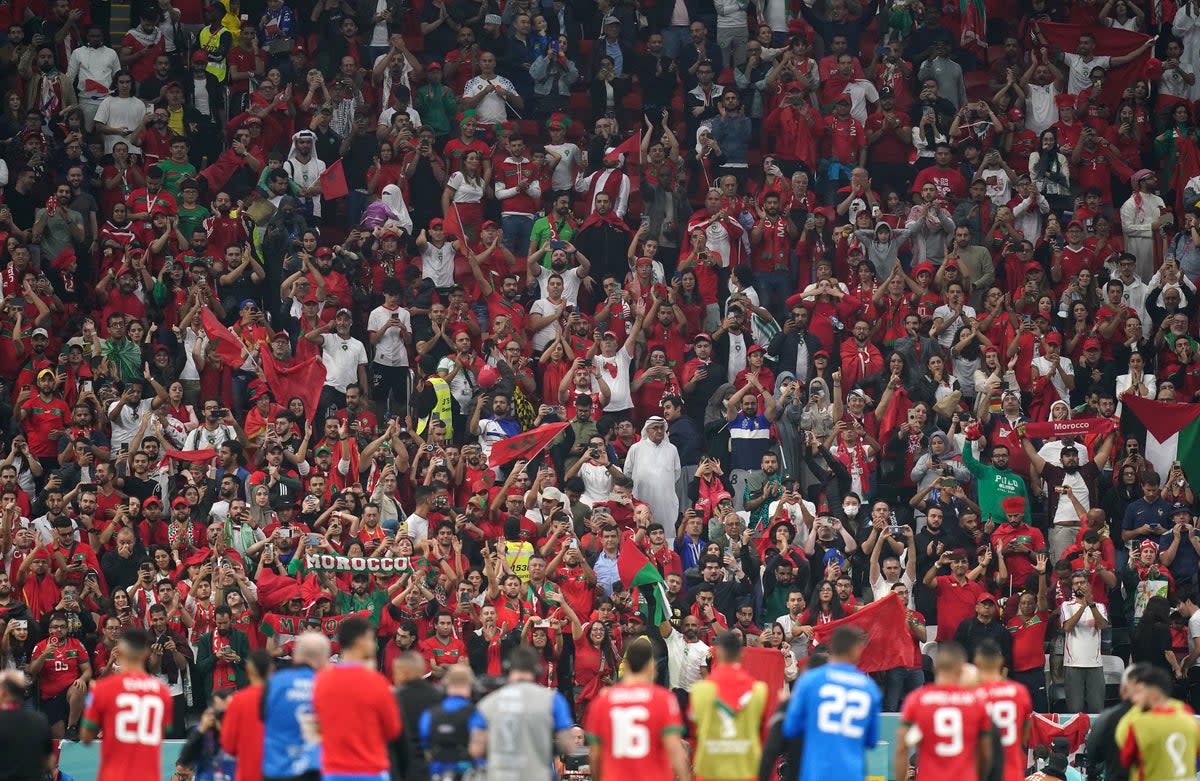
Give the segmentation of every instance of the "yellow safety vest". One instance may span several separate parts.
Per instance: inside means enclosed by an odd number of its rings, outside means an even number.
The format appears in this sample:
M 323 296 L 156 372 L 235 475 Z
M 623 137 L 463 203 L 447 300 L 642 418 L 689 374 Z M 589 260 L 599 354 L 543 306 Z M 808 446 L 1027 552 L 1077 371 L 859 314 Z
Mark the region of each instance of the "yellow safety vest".
M 756 778 L 762 749 L 760 735 L 760 730 L 767 699 L 767 685 L 760 681 L 755 682 L 746 701 L 738 703 L 723 703 L 719 701 L 716 685 L 709 678 L 694 684 L 690 698 L 690 710 L 693 717 L 695 751 L 693 757 L 694 777 L 708 781 L 739 781 Z
M 219 82 L 224 83 L 228 80 L 228 67 L 227 54 L 223 55 L 220 53 L 221 43 L 221 37 L 223 33 L 229 33 L 232 42 L 232 34 L 223 26 L 214 33 L 207 24 L 199 33 L 199 43 L 201 48 L 208 53 L 209 60 L 206 70 L 217 78 Z
M 431 420 L 436 417 L 445 424 L 447 441 L 453 437 L 452 397 L 449 384 L 442 377 L 432 376 L 426 379 L 435 391 L 436 403 L 430 414 L 419 419 L 417 427 L 417 434 L 423 434 Z

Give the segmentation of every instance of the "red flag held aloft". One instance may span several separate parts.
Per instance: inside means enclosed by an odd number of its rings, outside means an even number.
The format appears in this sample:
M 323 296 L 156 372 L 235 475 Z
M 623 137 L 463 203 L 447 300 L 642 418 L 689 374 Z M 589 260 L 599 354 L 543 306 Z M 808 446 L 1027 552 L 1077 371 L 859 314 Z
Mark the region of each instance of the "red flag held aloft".
M 227 365 L 234 369 L 241 367 L 245 361 L 246 349 L 241 340 L 228 330 L 206 306 L 201 312 L 202 324 L 217 353 Z
M 640 156 L 641 134 L 640 130 L 605 154 L 604 159 L 607 161 L 617 161 L 622 153 L 627 156 L 627 162 L 637 162 L 636 158 L 630 161 L 629 156 L 634 155 Z
M 519 460 L 529 460 L 538 453 L 556 437 L 568 424 L 567 421 L 544 424 L 531 430 L 495 443 L 492 447 L 488 460 L 489 466 L 495 466 Z
M 262 351 L 259 357 L 268 385 L 277 399 L 285 400 L 295 396 L 303 399 L 306 410 L 316 410 L 321 392 L 326 378 L 326 368 L 316 354 L 297 364 L 289 366 L 279 363 L 269 351 Z
M 827 643 L 834 630 L 842 626 L 852 626 L 863 632 L 867 638 L 858 666 L 863 672 L 872 673 L 899 667 L 915 667 L 918 661 L 916 645 L 907 630 L 905 606 L 894 592 L 886 597 L 869 604 L 860 610 L 846 617 L 814 628 L 816 643 Z
M 341 159 L 337 160 L 321 174 L 320 179 L 323 199 L 330 200 L 340 198 L 348 194 L 349 190 Z

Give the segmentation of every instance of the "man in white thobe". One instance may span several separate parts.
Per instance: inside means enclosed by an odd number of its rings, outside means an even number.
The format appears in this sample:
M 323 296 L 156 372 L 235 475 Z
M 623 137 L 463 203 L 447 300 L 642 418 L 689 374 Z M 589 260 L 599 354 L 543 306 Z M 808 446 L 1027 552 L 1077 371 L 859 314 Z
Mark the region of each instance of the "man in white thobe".
M 633 493 L 636 498 L 650 506 L 655 520 L 666 528 L 674 529 L 679 513 L 679 499 L 674 487 L 682 471 L 677 449 L 667 438 L 667 424 L 664 418 L 652 415 L 645 422 L 640 440 L 629 448 L 624 467 L 625 474 L 633 481 Z

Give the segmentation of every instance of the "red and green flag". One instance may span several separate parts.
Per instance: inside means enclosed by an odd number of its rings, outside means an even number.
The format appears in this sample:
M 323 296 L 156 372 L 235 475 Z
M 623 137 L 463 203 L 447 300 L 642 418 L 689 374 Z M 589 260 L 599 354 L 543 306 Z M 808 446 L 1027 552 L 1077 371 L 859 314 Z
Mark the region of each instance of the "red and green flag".
M 1173 403 L 1147 399 L 1131 394 L 1126 394 L 1121 397 L 1122 404 L 1133 413 L 1147 430 L 1144 457 L 1164 479 L 1175 462 L 1180 463 L 1190 485 L 1200 485 L 1200 403 Z
M 663 575 L 636 544 L 630 536 L 623 536 L 617 564 L 618 573 L 622 583 L 629 588 L 637 588 L 640 597 L 639 604 L 644 599 L 643 613 L 648 626 L 657 626 L 670 617 L 668 606 L 668 596 Z
M 497 466 L 521 460 L 529 461 L 556 437 L 570 423 L 564 422 L 544 424 L 535 428 L 493 444 L 488 460 L 489 466 Z

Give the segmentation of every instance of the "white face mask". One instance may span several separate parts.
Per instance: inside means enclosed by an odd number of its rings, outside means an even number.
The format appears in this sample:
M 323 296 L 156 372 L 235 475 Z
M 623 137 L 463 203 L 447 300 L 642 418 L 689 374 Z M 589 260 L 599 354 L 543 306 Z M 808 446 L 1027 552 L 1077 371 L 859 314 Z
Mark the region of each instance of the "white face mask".
M 848 503 L 843 505 L 844 514 L 845 514 L 847 518 L 854 518 L 858 513 L 860 506 L 859 504 Z

